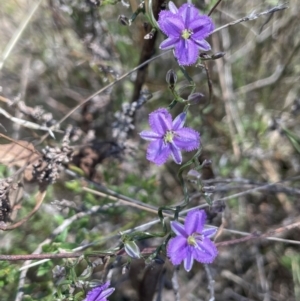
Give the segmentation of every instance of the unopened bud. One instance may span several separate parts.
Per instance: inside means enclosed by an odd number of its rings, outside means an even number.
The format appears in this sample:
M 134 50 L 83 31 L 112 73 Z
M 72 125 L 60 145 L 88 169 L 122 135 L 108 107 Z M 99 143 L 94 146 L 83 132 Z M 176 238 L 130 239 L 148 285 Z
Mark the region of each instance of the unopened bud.
M 214 60 L 217 59 L 224 57 L 226 53 L 224 52 L 220 52 L 213 54 L 211 58 Z
M 212 207 L 212 212 L 213 212 L 217 213 L 222 212 L 224 211 L 226 206 L 225 207 L 225 202 L 222 200 L 218 200 L 214 201 L 212 206 L 211 209 Z
M 211 60 L 211 56 L 206 53 L 200 53 L 200 55 L 199 55 L 202 60 Z
M 206 159 L 202 162 L 201 167 L 210 167 L 212 164 L 212 160 L 208 159 Z
M 202 192 L 207 193 L 214 193 L 215 191 L 215 186 L 205 186 L 203 187 L 202 188 Z
M 199 179 L 201 178 L 201 174 L 196 170 L 192 169 L 187 173 L 187 177 L 192 179 L 193 178 Z
M 167 72 L 166 77 L 166 81 L 170 86 L 174 86 L 176 84 L 177 80 L 177 76 L 174 70 L 172 69 L 171 69 Z
M 141 257 L 140 251 L 139 248 L 134 241 L 128 241 L 124 243 L 124 247 L 125 251 L 128 255 L 129 256 L 133 258 L 135 258 L 137 259 Z
M 194 104 L 198 104 L 202 102 L 204 99 L 204 95 L 201 93 L 195 92 L 197 93 L 194 93 L 189 96 L 187 101 L 192 105 Z
M 147 39 L 152 39 L 154 36 L 156 32 L 156 30 L 154 27 L 149 33 L 144 36 L 144 39 L 149 40 Z
M 118 20 L 118 22 L 122 25 L 126 26 L 130 26 L 131 25 L 131 21 L 125 16 L 123 15 L 119 15 Z

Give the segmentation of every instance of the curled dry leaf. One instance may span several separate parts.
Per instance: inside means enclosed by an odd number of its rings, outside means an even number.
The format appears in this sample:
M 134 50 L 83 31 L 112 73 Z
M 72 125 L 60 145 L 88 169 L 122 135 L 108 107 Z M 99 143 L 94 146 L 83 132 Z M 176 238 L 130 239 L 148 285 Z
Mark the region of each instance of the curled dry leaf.
M 11 166 L 15 166 L 20 168 L 24 168 L 24 179 L 27 181 L 31 181 L 33 178 L 32 174 L 33 164 L 37 163 L 41 155 L 35 148 L 32 143 L 26 141 L 18 140 L 7 144 L 0 144 L 0 163 L 9 167 Z

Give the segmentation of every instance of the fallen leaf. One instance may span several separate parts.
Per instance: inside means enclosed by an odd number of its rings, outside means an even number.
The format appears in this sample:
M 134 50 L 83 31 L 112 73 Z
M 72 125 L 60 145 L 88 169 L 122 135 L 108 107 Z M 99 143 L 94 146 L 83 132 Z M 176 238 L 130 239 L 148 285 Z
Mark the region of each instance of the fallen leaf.
M 24 167 L 24 177 L 26 181 L 31 181 L 33 177 L 32 176 L 32 172 L 33 166 L 31 165 L 38 163 L 38 161 L 41 156 L 39 152 L 35 150 L 35 148 L 32 143 L 25 141 L 17 140 L 8 144 L 0 144 L 0 164 L 2 164 L 9 167 L 13 166 L 21 168 Z

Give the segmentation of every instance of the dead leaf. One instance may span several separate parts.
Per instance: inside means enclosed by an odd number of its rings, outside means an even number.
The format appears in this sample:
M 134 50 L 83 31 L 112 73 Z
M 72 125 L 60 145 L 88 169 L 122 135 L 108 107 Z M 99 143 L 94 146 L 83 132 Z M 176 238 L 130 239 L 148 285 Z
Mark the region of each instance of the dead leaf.
M 38 163 L 38 161 L 41 156 L 39 152 L 35 150 L 35 148 L 32 143 L 25 141 L 17 140 L 8 144 L 0 144 L 0 164 L 2 164 L 9 167 L 13 166 L 21 168 L 23 167 L 25 168 L 24 173 L 24 177 L 26 181 L 31 181 L 33 177 L 32 176 L 32 169 L 33 169 L 32 165 Z

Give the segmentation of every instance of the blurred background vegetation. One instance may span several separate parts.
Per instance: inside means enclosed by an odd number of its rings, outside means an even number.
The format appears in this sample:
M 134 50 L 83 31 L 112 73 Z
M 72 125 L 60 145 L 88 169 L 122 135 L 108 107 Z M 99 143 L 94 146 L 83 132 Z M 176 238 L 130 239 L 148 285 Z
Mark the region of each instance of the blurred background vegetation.
M 201 179 L 215 186 L 214 201 L 225 199 L 219 211 L 207 209 L 210 225 L 224 228 L 216 242 L 242 237 L 242 233 L 267 232 L 299 221 L 300 123 L 300 70 L 299 1 L 291 0 L 288 4 L 289 8 L 223 29 L 209 38 L 213 53 L 224 51 L 226 55 L 220 59 L 206 62 L 213 88 L 211 103 L 204 108 L 203 104 L 209 97 L 206 73 L 202 66 L 186 68 L 196 85 L 196 91 L 205 94 L 203 103 L 192 106 L 188 116 L 188 125 L 201 133 L 203 151 L 198 161 L 212 160 L 212 164 L 202 170 Z M 177 175 L 178 167 L 173 161 L 159 168 L 145 160 L 146 145 L 137 134 L 148 126 L 148 114 L 156 108 L 167 106 L 173 100 L 164 77 L 171 67 L 178 75 L 177 87 L 183 97 L 188 97 L 190 89 L 172 54 L 168 53 L 152 61 L 148 67 L 133 73 L 103 93 L 96 95 L 61 124 L 60 129 L 64 132 L 70 124 L 74 127 L 70 144 L 74 150 L 73 161 L 63 165 L 60 176 L 55 183 L 48 186 L 46 197 L 38 211 L 25 223 L 11 231 L 1 231 L 0 254 L 61 253 L 91 244 L 89 251 L 107 250 L 117 245 L 121 232 L 157 219 L 157 215 L 134 206 L 132 198 L 153 207 L 176 204 L 184 198 Z M 122 26 L 118 20 L 119 15 L 131 16 L 132 10 L 123 3 L 109 0 L 46 0 L 40 1 L 10 0 L 0 2 L 0 87 L 0 107 L 17 118 L 51 126 L 88 97 L 147 59 L 161 53 L 157 46 L 165 38 L 159 32 L 152 42 L 143 38 L 149 31 L 146 17 L 140 14 L 131 26 Z M 0 261 L 1 300 L 83 300 L 85 294 L 73 278 L 101 281 L 108 274 L 116 291 L 109 300 L 175 300 L 172 285 L 172 267 L 166 258 L 149 267 L 141 260 L 133 260 L 129 266 L 127 256 L 117 256 L 104 264 L 95 262 L 92 277 L 84 278 L 82 274 L 88 266 L 86 260 L 56 259 L 19 271 L 21 267 L 30 263 Z M 219 248 L 219 255 L 210 268 L 215 284 L 215 300 L 280 300 L 285 301 L 300 300 L 299 228 L 280 232 L 279 240 L 255 240 Z M 17 188 L 11 189 L 9 199 L 12 210 L 8 223 L 20 220 L 31 212 L 36 203 L 36 195 L 40 187 L 36 181 L 28 181 L 21 168 L 26 163 L 4 162 L 9 153 L 19 153 L 20 147 L 1 135 L 0 147 L 1 158 L 0 173 L 2 179 L 12 177 L 14 183 L 21 183 Z M 218 27 L 246 16 L 250 16 L 278 5 L 278 1 L 271 0 L 231 1 L 223 0 L 211 16 Z M 1 133 L 15 141 L 27 141 L 41 153 L 46 146 L 53 148 L 62 146 L 63 133 L 55 133 L 55 138 L 40 139 L 46 132 L 25 128 L 0 114 Z M 196 263 L 192 272 L 186 273 L 181 267 L 178 278 L 181 300 L 209 300 L 208 278 L 203 266 Z M 191 183 L 189 190 L 193 197 L 189 207 L 205 204 L 205 200 Z M 193 3 L 207 14 L 217 1 L 199 0 Z M 141 249 L 157 246 L 163 241 L 159 238 L 139 243 Z M 127 203 L 107 196 L 113 191 L 129 198 Z M 130 116 L 126 110 L 135 102 L 142 103 Z M 173 117 L 182 110 L 182 105 L 177 105 L 172 113 Z M 6 143 L 12 146 L 12 151 L 1 151 Z M 160 231 L 161 227 L 157 223 L 149 231 Z M 103 191 L 101 196 L 85 188 Z M 56 291 L 61 291 L 64 297 L 59 299 Z M 187 161 L 193 154 L 184 154 Z M 68 281 L 63 287 L 61 280 Z M 263 185 L 277 182 L 271 186 Z

